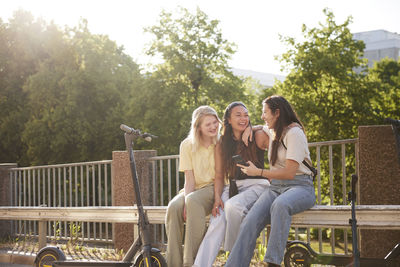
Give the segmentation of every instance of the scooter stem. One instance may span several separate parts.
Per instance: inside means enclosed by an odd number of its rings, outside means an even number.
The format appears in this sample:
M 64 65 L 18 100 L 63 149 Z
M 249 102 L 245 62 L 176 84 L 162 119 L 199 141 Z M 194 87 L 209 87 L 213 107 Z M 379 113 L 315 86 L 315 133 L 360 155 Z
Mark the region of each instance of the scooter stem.
M 131 171 L 133 184 L 135 195 L 136 203 L 139 215 L 139 223 L 138 221 L 139 230 L 141 233 L 143 249 L 145 258 L 151 260 L 151 250 L 150 229 L 150 225 L 147 216 L 144 211 L 141 196 L 136 167 L 134 155 L 133 150 L 133 146 L 135 135 L 126 133 L 124 135 L 125 139 L 126 147 L 129 154 Z

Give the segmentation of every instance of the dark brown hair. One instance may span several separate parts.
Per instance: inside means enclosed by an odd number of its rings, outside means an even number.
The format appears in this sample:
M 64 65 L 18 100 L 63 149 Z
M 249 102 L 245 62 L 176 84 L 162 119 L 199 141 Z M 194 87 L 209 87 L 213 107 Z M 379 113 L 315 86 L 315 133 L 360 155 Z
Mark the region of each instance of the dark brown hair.
M 290 104 L 283 96 L 273 95 L 263 100 L 263 104 L 266 104 L 270 109 L 273 115 L 279 109 L 280 114 L 275 124 L 274 128 L 275 134 L 275 138 L 272 143 L 271 154 L 271 165 L 275 164 L 277 159 L 277 155 L 278 149 L 282 135 L 286 127 L 293 123 L 297 123 L 304 129 L 303 125 L 297 115 L 293 108 Z
M 244 144 L 242 140 L 236 140 L 234 139 L 232 127 L 228 120 L 231 118 L 232 109 L 237 106 L 241 106 L 247 109 L 247 107 L 241 102 L 237 101 L 229 104 L 225 110 L 223 117 L 223 121 L 221 141 L 222 154 L 223 170 L 226 177 L 231 178 L 235 178 L 237 168 L 236 164 L 232 161 L 232 156 L 239 154 L 242 156 L 245 161 L 249 161 L 249 160 L 258 165 L 258 162 L 256 150 L 256 145 L 255 141 L 249 142 L 248 149 Z M 250 119 L 249 122 L 250 125 Z

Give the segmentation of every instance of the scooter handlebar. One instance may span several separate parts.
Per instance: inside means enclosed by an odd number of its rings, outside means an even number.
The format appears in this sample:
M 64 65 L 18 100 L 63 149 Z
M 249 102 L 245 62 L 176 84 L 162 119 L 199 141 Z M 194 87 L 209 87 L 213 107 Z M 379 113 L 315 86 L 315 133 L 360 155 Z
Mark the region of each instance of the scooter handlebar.
M 142 134 L 140 130 L 135 130 L 135 129 L 128 126 L 124 124 L 121 124 L 120 127 L 124 132 L 128 134 L 132 134 L 138 137 L 140 137 L 147 141 L 147 142 L 151 142 L 152 140 L 152 138 L 156 138 L 158 137 L 149 133 L 144 133 Z
M 120 127 L 120 129 L 124 131 L 129 134 L 140 134 L 140 131 L 138 130 L 136 130 L 124 124 L 121 124 Z

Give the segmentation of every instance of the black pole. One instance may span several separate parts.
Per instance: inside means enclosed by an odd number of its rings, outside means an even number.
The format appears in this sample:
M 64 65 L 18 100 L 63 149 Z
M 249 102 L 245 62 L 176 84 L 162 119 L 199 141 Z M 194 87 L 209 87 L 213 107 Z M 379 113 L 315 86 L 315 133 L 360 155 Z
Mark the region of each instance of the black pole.
M 352 233 L 353 257 L 354 259 L 353 261 L 354 265 L 352 266 L 356 267 L 360 267 L 360 253 L 358 249 L 358 242 L 357 227 L 357 223 L 355 210 L 356 196 L 356 186 L 358 178 L 358 176 L 354 174 L 352 175 L 351 186 L 351 190 L 352 190 L 349 194 L 351 197 L 351 218 L 349 221 L 350 225 L 351 223 Z

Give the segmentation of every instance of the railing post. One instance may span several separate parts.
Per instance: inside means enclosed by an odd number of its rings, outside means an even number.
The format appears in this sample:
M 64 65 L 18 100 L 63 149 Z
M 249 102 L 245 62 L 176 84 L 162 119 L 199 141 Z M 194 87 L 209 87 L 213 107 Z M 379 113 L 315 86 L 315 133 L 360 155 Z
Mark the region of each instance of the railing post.
M 397 156 L 395 137 L 390 125 L 383 126 L 359 126 L 359 185 L 358 203 L 362 205 L 399 205 L 400 201 L 400 165 Z M 371 257 L 382 258 L 400 241 L 400 231 L 386 230 L 360 230 L 360 247 L 361 257 Z
M 47 225 L 47 221 L 40 221 L 38 222 L 39 226 L 39 250 L 47 245 L 47 231 L 46 227 Z
M 10 168 L 14 168 L 17 167 L 17 163 L 1 163 L 0 166 L 0 206 L 12 206 L 12 200 L 11 187 L 12 185 L 10 179 Z M 9 236 L 12 234 L 11 221 L 5 220 L 0 220 L 0 238 L 4 238 Z
M 133 206 L 135 202 L 133 186 L 130 168 L 130 162 L 128 154 L 126 151 L 113 151 L 112 156 L 112 206 Z M 139 181 L 142 200 L 143 205 L 153 205 L 153 196 L 152 167 L 148 160 L 148 158 L 156 156 L 157 152 L 154 150 L 142 150 L 138 151 L 134 151 L 134 154 Z M 115 248 L 128 250 L 134 239 L 134 225 L 127 223 L 113 223 L 113 239 Z

